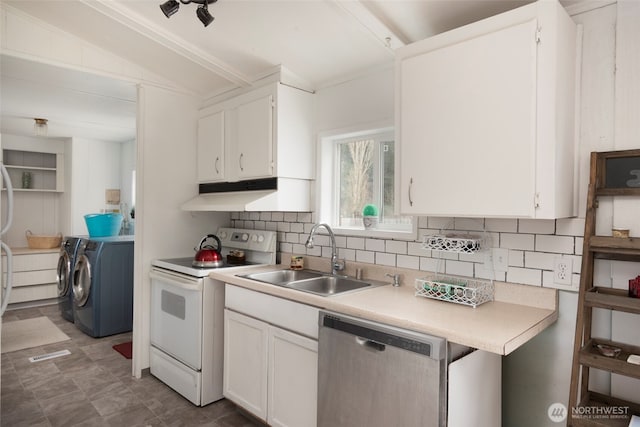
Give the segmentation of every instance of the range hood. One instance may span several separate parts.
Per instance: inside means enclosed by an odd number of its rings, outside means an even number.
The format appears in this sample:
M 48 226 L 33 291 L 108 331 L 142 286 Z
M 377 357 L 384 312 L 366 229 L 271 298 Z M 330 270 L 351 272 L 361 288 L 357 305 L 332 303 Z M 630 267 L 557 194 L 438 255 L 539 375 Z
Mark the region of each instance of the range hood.
M 265 179 L 205 184 L 199 184 L 199 195 L 183 204 L 181 208 L 186 211 L 227 211 L 231 212 L 242 211 L 291 211 L 306 212 L 311 211 L 310 198 L 311 180 L 279 178 L 269 178 Z

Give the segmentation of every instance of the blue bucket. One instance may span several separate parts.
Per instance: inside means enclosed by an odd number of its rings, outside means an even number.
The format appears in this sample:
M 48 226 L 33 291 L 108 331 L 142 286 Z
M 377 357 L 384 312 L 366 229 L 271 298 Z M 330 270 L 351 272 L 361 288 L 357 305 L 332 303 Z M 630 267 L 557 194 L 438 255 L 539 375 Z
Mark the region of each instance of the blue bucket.
M 124 215 L 116 213 L 105 213 L 103 214 L 88 214 L 84 216 L 85 221 L 90 237 L 105 237 L 118 235 L 120 231 Z

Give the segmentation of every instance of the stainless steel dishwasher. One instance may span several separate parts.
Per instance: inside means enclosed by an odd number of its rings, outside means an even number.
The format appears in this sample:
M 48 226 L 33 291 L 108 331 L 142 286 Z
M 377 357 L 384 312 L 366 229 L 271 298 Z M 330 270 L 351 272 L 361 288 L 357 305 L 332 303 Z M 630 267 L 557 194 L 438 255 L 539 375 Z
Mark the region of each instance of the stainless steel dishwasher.
M 446 339 L 427 335 L 330 312 L 321 312 L 318 354 L 318 427 L 396 426 L 441 427 L 446 426 L 446 389 L 447 343 Z

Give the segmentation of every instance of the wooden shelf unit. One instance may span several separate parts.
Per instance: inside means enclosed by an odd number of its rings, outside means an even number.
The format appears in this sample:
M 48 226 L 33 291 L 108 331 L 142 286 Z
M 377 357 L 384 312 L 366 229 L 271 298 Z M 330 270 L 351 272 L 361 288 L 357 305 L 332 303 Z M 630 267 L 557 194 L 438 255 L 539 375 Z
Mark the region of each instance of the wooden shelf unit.
M 598 197 L 640 196 L 640 185 L 636 186 L 633 180 L 625 180 L 625 175 L 618 173 L 631 165 L 633 170 L 640 169 L 640 150 L 626 150 L 624 151 L 598 152 L 591 153 L 591 166 L 586 215 L 582 265 L 576 323 L 567 426 L 628 426 L 632 415 L 640 415 L 640 402 L 633 402 L 598 393 L 589 389 L 589 369 L 597 369 L 633 378 L 640 379 L 640 366 L 626 361 L 631 354 L 640 355 L 640 346 L 606 340 L 592 337 L 592 310 L 596 308 L 629 313 L 638 315 L 638 323 L 640 327 L 640 299 L 630 297 L 626 289 L 616 289 L 593 285 L 595 259 L 640 262 L 640 237 L 617 238 L 595 235 Z M 603 356 L 597 347 L 598 344 L 621 349 L 615 356 Z

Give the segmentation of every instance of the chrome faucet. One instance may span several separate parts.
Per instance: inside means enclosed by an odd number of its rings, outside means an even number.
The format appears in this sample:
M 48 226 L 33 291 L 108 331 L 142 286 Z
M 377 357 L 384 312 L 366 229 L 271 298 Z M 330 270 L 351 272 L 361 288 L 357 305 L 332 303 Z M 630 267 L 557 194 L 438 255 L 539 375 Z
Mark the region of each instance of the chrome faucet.
M 314 246 L 313 239 L 319 227 L 324 227 L 327 231 L 329 235 L 331 242 L 331 274 L 336 275 L 338 271 L 344 270 L 345 266 L 344 261 L 338 260 L 336 243 L 335 236 L 332 230 L 328 224 L 324 223 L 320 223 L 314 225 L 311 230 L 308 238 L 305 244 L 306 248 L 312 249 Z

